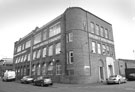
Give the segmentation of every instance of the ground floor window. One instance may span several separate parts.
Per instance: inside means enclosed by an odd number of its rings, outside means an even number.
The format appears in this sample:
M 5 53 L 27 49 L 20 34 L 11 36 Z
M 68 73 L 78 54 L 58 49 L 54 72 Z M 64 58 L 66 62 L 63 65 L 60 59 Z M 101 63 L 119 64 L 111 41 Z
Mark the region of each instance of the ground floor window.
M 45 62 L 42 66 L 42 75 L 46 75 L 46 64 Z
M 56 64 L 56 75 L 61 75 L 62 73 L 61 65 L 60 64 Z

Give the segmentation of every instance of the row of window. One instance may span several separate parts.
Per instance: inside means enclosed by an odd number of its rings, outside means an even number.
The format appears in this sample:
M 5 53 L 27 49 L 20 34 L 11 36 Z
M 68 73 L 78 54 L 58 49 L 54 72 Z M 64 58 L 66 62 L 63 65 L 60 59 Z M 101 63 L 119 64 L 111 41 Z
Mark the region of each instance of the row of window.
M 42 57 L 51 56 L 54 54 L 55 54 L 55 55 L 60 54 L 61 48 L 61 43 L 58 43 L 54 45 L 50 45 L 49 47 L 45 47 L 42 49 L 40 49 L 33 51 L 33 54 L 32 59 L 34 60 L 40 58 L 42 54 Z M 15 62 L 17 63 L 21 62 L 30 61 L 30 53 L 28 54 L 26 54 L 19 57 L 17 57 Z M 54 52 L 55 50 L 55 53 Z
M 92 41 L 91 46 L 91 51 L 92 53 L 96 53 L 100 54 L 113 56 L 114 54 L 114 47 L 112 46 L 110 46 L 106 44 L 102 44 L 95 41 Z
M 90 30 L 87 30 L 92 33 L 93 33 L 102 37 L 109 38 L 109 30 L 108 29 L 103 27 L 104 26 L 98 26 L 100 25 L 93 23 L 95 22 L 91 22 L 90 25 L 91 29 L 90 27 Z M 111 37 L 110 39 L 112 40 Z
M 49 28 L 49 32 L 48 29 L 46 29 L 42 32 L 39 33 L 34 36 L 34 45 L 42 41 L 47 40 L 47 39 L 60 33 L 61 33 L 61 29 L 60 22 L 59 22 L 55 24 Z M 25 43 L 20 45 L 16 48 L 16 52 L 19 52 L 25 49 L 30 47 L 31 45 L 31 40 L 29 40 Z
M 38 65 L 34 65 L 32 66 L 32 74 L 34 76 L 34 75 L 53 75 L 53 72 L 55 70 L 55 73 L 56 75 L 61 75 L 62 74 L 62 69 L 60 64 L 56 64 L 55 66 L 51 63 L 48 65 L 45 62 L 43 65 L 38 64 Z M 26 67 L 23 67 L 23 68 L 18 68 L 18 69 L 16 69 L 17 75 L 21 75 L 21 76 L 27 75 L 28 73 L 27 72 L 29 72 L 29 70 Z M 56 68 L 54 69 L 54 68 Z M 27 73 L 27 74 L 26 73 Z

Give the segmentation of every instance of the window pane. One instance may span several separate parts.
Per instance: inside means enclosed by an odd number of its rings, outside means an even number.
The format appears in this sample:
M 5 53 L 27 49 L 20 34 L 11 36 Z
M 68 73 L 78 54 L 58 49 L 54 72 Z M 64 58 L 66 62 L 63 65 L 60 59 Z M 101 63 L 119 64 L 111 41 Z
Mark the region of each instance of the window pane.
M 99 25 L 96 25 L 96 34 L 99 35 Z
M 44 30 L 43 33 L 43 40 L 46 40 L 47 38 L 47 30 Z
M 46 48 L 47 47 L 43 48 L 43 57 L 46 57 L 47 53 L 46 55 Z
M 33 54 L 33 61 L 36 57 L 36 51 L 34 51 Z
M 69 42 L 72 42 L 73 40 L 73 33 L 71 33 L 73 32 L 69 33 Z
M 108 31 L 109 30 L 105 29 L 105 38 L 108 38 Z
M 100 29 L 100 33 L 101 37 L 104 37 L 104 30 L 102 26 Z
M 38 50 L 37 54 L 37 58 L 40 58 L 41 52 L 41 50 Z
M 98 49 L 98 54 L 101 54 L 101 44 L 98 43 L 97 45 Z
M 41 42 L 41 33 L 38 33 L 38 34 L 34 36 L 34 44 L 36 44 L 40 42 Z
M 61 48 L 61 44 L 59 43 L 57 43 L 55 49 L 56 53 L 55 51 L 55 54 L 60 54 Z
M 48 55 L 51 56 L 53 55 L 53 46 L 52 44 L 49 48 Z
M 46 64 L 44 63 L 42 67 L 42 75 L 46 75 Z
M 90 25 L 91 29 L 91 33 L 94 33 L 94 23 L 92 21 Z
M 25 47 L 26 48 L 30 47 L 31 45 L 31 40 L 30 40 L 26 42 Z
M 55 24 L 49 28 L 49 37 L 51 37 L 60 33 L 61 31 L 60 22 L 59 22 Z
M 96 43 L 94 42 L 92 42 L 92 53 L 96 53 Z
M 73 51 L 69 51 L 69 62 L 71 65 L 74 61 L 73 56 Z

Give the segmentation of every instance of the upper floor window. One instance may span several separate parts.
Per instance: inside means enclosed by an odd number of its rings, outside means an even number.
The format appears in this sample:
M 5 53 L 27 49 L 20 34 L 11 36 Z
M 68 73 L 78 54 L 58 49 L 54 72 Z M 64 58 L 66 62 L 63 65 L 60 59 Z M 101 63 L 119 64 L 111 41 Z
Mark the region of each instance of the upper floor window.
M 26 42 L 25 47 L 26 48 L 30 47 L 31 45 L 31 40 L 30 40 Z
M 96 53 L 96 42 L 92 42 L 92 53 Z
M 36 51 L 34 51 L 33 54 L 33 61 L 36 57 Z
M 47 30 L 46 28 L 43 32 L 43 40 L 46 40 L 47 38 Z
M 34 38 L 34 44 L 36 44 L 40 42 L 41 42 L 41 33 L 39 33 L 35 35 Z
M 104 43 L 102 46 L 102 52 L 104 56 L 106 53 L 106 47 Z
M 41 52 L 40 48 L 37 53 L 37 58 L 40 58 Z
M 48 56 L 52 56 L 53 54 L 53 45 L 51 45 L 50 47 L 49 45 L 48 52 Z
M 22 45 L 18 46 L 17 51 L 18 52 L 22 51 L 21 50 L 21 46 Z
M 99 42 L 97 45 L 97 50 L 98 54 L 101 54 L 101 44 Z
M 96 31 L 96 35 L 99 35 L 99 29 L 100 31 L 99 27 L 100 26 L 96 24 L 96 29 L 95 27 Z
M 101 37 L 104 37 L 104 28 L 102 27 L 100 27 L 100 33 Z
M 61 43 L 57 43 L 55 46 L 55 54 L 60 54 L 61 48 Z
M 46 47 L 42 49 L 44 50 L 43 51 L 42 56 L 45 57 L 46 57 L 47 53 L 47 51 Z
M 104 33 L 105 31 L 105 38 L 108 38 L 108 29 L 105 29 Z
M 28 61 L 30 61 L 31 56 L 29 52 L 28 57 Z
M 22 50 L 26 49 L 25 48 L 24 44 L 22 44 Z
M 69 33 L 68 33 L 66 37 L 67 41 L 67 43 L 70 42 L 74 41 L 73 40 L 73 33 L 71 32 Z
M 49 37 L 51 37 L 60 33 L 61 31 L 60 22 L 59 22 L 55 24 L 49 28 Z
M 95 30 L 94 23 L 92 21 L 90 24 L 91 29 L 91 33 L 94 33 L 94 28 Z

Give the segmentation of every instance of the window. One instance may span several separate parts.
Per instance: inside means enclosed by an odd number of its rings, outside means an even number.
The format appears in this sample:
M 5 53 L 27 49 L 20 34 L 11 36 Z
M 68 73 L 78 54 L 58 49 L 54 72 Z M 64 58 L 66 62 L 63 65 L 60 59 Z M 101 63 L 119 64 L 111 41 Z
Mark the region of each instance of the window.
M 98 42 L 97 47 L 98 54 L 101 54 L 101 44 L 99 43 Z
M 36 73 L 36 65 L 33 65 L 32 70 L 32 75 L 35 75 Z
M 41 42 L 41 33 L 39 33 L 35 35 L 34 38 L 34 44 L 36 44 L 40 42 Z
M 46 57 L 47 53 L 46 55 L 46 48 L 47 47 L 43 48 L 43 55 L 42 53 L 43 57 Z
M 94 33 L 94 23 L 92 21 L 90 24 L 91 29 L 91 33 Z
M 22 50 L 26 49 L 25 48 L 23 43 L 22 46 Z
M 61 70 L 61 65 L 57 64 L 56 65 L 56 75 L 61 75 L 62 69 Z
M 101 37 L 104 37 L 104 28 L 102 27 L 100 27 L 100 33 Z
M 53 62 L 51 62 L 48 66 L 48 75 L 52 75 L 53 73 Z
M 73 51 L 69 51 L 68 55 L 68 59 L 67 63 L 70 64 L 72 64 L 74 62 L 73 55 Z
M 104 56 L 106 53 L 106 47 L 104 43 L 102 46 L 102 52 Z
M 17 51 L 18 52 L 22 51 L 21 50 L 21 46 L 22 45 L 18 46 Z
M 53 45 L 51 45 L 50 47 L 49 45 L 48 51 L 49 49 L 48 53 L 48 56 L 52 56 L 53 54 Z
M 99 25 L 96 24 L 96 35 L 99 35 Z
M 46 40 L 47 38 L 47 30 L 46 28 L 43 32 L 43 40 Z
M 41 52 L 40 48 L 37 53 L 37 58 L 40 58 Z
M 105 38 L 108 38 L 108 29 L 105 29 Z
M 27 59 L 27 55 L 28 54 L 24 55 L 24 63 Z
M 110 54 L 109 47 L 107 44 L 106 49 L 107 55 L 109 55 Z
M 59 22 L 55 24 L 49 28 L 49 37 L 51 37 L 60 33 L 61 32 L 60 23 L 61 22 Z
M 57 43 L 55 46 L 55 54 L 60 54 L 61 48 L 61 43 Z
M 31 45 L 31 40 L 30 40 L 26 42 L 25 47 L 26 48 L 30 47 Z
M 70 42 L 74 41 L 73 40 L 73 33 L 71 32 L 72 33 L 68 33 L 66 37 L 67 43 Z
M 30 61 L 31 56 L 29 52 L 28 57 L 28 61 Z
M 24 67 L 24 75 L 26 75 L 26 67 Z
M 36 56 L 36 51 L 34 51 L 33 54 L 33 60 L 35 60 Z
M 40 67 L 41 69 L 40 63 L 37 67 L 37 75 L 40 75 Z
M 94 42 L 92 42 L 92 53 L 96 53 L 96 43 Z
M 42 75 L 46 75 L 46 65 L 45 62 L 42 66 Z
M 23 62 L 24 58 L 24 56 L 21 57 L 21 62 Z

